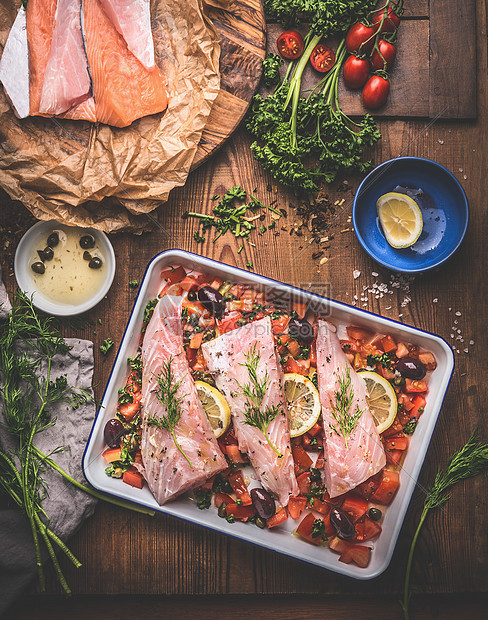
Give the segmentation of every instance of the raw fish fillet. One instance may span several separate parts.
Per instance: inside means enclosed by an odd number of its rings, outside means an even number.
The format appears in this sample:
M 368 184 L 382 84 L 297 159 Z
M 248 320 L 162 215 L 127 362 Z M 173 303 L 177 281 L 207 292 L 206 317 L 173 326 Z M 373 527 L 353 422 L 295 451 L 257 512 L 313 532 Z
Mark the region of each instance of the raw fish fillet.
M 150 0 L 132 0 L 130 3 L 125 0 L 101 0 L 101 5 L 119 33 L 123 36 L 127 44 L 128 48 L 134 55 L 147 69 L 151 69 L 155 66 L 154 51 L 154 44 L 152 35 L 150 9 Z
M 161 505 L 190 489 L 200 486 L 209 478 L 227 467 L 227 462 L 223 456 L 198 396 L 183 346 L 183 334 L 181 320 L 181 298 L 166 296 L 157 304 L 145 334 L 142 347 L 143 374 L 142 381 L 142 394 L 143 412 L 141 449 L 143 466 L 138 466 L 156 500 Z M 166 430 L 147 424 L 148 416 L 161 419 L 167 412 L 156 396 L 157 380 L 168 362 L 170 362 L 175 384 L 182 380 L 176 396 L 183 398 L 180 407 L 181 416 L 175 428 L 175 434 L 179 445 L 189 460 L 190 464 L 177 447 L 171 433 Z
M 367 405 L 365 384 L 351 366 L 333 329 L 326 321 L 320 320 L 318 324 L 317 345 L 317 365 L 318 381 L 324 428 L 324 481 L 331 498 L 341 495 L 354 488 L 382 469 L 386 463 L 385 453 L 372 416 Z M 353 415 L 359 409 L 362 413 L 354 429 L 346 440 L 343 435 L 339 435 L 334 429 L 341 430 L 333 413 L 333 405 L 337 404 L 336 392 L 339 388 L 338 378 L 347 378 L 347 372 L 350 376 L 353 399 L 350 411 Z
M 129 50 L 123 37 L 119 34 L 102 7 L 100 0 L 82 0 L 83 15 L 82 20 L 83 34 L 93 88 L 98 121 L 118 127 L 128 126 L 136 119 L 163 111 L 167 106 L 167 96 L 163 78 L 158 68 L 146 69 Z
M 58 0 L 55 16 L 55 23 L 49 56 L 45 69 L 39 110 L 40 114 L 50 116 L 62 114 L 74 106 L 88 99 L 91 94 L 91 83 L 81 29 L 81 0 Z
M 30 115 L 38 115 L 41 99 L 44 78 L 44 74 L 50 54 L 51 46 L 55 24 L 55 19 L 57 0 L 29 0 L 26 8 L 27 26 L 28 52 L 28 58 L 30 81 Z
M 3 84 L 5 91 L 15 113 L 20 118 L 26 118 L 29 114 L 29 81 L 28 48 L 26 21 L 26 11 L 22 6 L 18 12 L 15 20 L 6 42 L 0 62 L 0 80 Z
M 240 450 L 247 454 L 264 488 L 277 498 L 282 506 L 286 506 L 290 497 L 299 493 L 295 475 L 283 386 L 283 373 L 275 350 L 270 318 L 266 317 L 234 330 L 202 345 L 202 349 L 209 371 L 213 374 L 218 388 L 225 396 L 230 406 L 234 422 L 234 427 Z M 260 382 L 268 374 L 268 386 L 260 409 L 264 411 L 267 406 L 279 408 L 279 413 L 269 425 L 267 431 L 267 436 L 273 447 L 270 446 L 261 430 L 245 423 L 245 411 L 247 400 L 239 386 L 244 386 L 250 382 L 248 369 L 245 365 L 249 355 L 258 354 L 259 358 L 256 373 Z
M 97 121 L 96 114 L 96 109 L 95 102 L 92 96 L 87 99 L 78 105 L 71 108 L 59 117 L 62 118 L 76 120 L 84 120 L 89 121 L 94 123 Z

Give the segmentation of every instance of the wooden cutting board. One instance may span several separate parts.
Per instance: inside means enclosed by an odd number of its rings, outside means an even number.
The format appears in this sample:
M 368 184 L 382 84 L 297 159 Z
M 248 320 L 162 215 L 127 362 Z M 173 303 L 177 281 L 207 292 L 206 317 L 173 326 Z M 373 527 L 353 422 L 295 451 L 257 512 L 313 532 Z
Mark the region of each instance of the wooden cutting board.
M 389 100 L 385 107 L 373 114 L 380 117 L 468 119 L 476 118 L 476 0 L 405 0 L 405 12 L 398 34 L 398 50 L 396 63 L 391 73 L 391 88 Z M 229 11 L 214 10 L 210 16 L 221 37 L 221 89 L 208 120 L 192 168 L 196 168 L 210 157 L 236 129 L 246 112 L 261 77 L 261 62 L 266 50 L 266 24 L 260 0 L 236 0 Z M 340 80 L 339 97 L 344 111 L 350 115 L 363 115 L 366 111 L 361 102 L 360 91 L 349 91 Z M 276 53 L 276 39 L 283 29 L 280 24 L 268 23 L 267 51 Z M 317 74 L 308 66 L 304 75 L 304 90 L 308 89 L 317 83 Z M 299 29 L 306 33 L 306 27 Z

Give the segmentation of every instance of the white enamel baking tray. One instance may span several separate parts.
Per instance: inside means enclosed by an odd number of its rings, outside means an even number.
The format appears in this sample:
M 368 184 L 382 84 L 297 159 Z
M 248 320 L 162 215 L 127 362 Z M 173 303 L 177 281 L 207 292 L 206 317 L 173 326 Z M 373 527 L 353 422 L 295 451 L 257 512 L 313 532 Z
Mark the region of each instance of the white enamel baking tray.
M 83 468 L 87 481 L 98 490 L 195 523 L 350 577 L 363 580 L 373 578 L 381 574 L 389 565 L 404 518 L 420 472 L 454 367 L 454 358 L 450 346 L 440 337 L 276 281 L 181 250 L 168 250 L 158 255 L 149 263 L 131 314 L 84 453 Z M 164 506 L 159 506 L 147 487 L 137 489 L 105 474 L 103 430 L 106 421 L 114 416 L 117 404 L 118 389 L 123 386 L 128 375 L 127 357 L 136 355 L 144 311 L 147 302 L 156 296 L 161 288 L 161 270 L 170 265 L 182 265 L 185 269 L 203 271 L 214 277 L 253 285 L 257 289 L 265 291 L 268 298 L 292 299 L 313 304 L 314 310 L 327 317 L 335 324 L 355 324 L 380 333 L 388 333 L 400 340 L 416 344 L 434 353 L 438 363 L 437 368 L 431 373 L 426 407 L 411 441 L 400 476 L 400 488 L 391 505 L 387 508 L 380 537 L 373 543 L 367 543 L 374 548 L 369 566 L 365 569 L 339 562 L 339 556 L 325 547 L 316 547 L 291 535 L 298 523 L 289 518 L 283 525 L 269 530 L 261 530 L 254 525 L 236 522 L 232 524 L 218 517 L 216 509 L 201 510 L 185 495 Z

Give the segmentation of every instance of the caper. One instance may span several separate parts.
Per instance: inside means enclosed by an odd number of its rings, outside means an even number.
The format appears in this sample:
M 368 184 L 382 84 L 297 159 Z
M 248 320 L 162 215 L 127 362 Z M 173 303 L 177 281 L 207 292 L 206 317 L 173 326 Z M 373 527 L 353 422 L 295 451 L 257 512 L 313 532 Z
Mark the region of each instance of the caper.
M 256 526 L 260 528 L 260 529 L 264 529 L 266 525 L 266 521 L 262 518 L 258 516 L 257 518 L 256 516 L 255 522 Z
M 118 467 L 113 472 L 112 477 L 116 478 L 120 478 L 123 476 L 123 472 L 122 468 Z
M 92 269 L 100 269 L 102 266 L 102 260 L 98 257 L 94 256 L 90 261 L 88 266 Z
M 226 503 L 223 503 L 219 506 L 218 511 L 218 516 L 222 518 L 226 518 L 227 517 L 226 508 Z
M 374 508 L 370 508 L 368 512 L 368 516 L 374 521 L 378 521 L 380 520 L 382 516 L 382 512 L 380 509 L 376 508 L 372 507 Z
M 39 262 L 34 262 L 31 266 L 31 268 L 35 273 L 40 274 L 44 274 L 45 272 L 45 266 L 43 262 L 37 261 Z
M 83 236 L 80 239 L 80 247 L 84 249 L 90 249 L 94 247 L 95 245 L 95 239 L 92 235 L 88 234 Z
M 58 245 L 59 241 L 59 236 L 57 232 L 53 232 L 48 236 L 47 241 L 47 245 L 52 248 L 56 247 Z
M 190 301 L 196 301 L 197 297 L 196 293 L 193 291 L 189 291 L 187 297 L 189 302 Z
M 50 246 L 46 246 L 43 251 L 44 259 L 44 261 L 49 261 L 53 259 L 54 254 L 53 250 Z
M 83 259 L 86 261 L 90 261 L 92 260 L 92 256 L 91 255 L 88 251 L 84 251 L 83 255 Z

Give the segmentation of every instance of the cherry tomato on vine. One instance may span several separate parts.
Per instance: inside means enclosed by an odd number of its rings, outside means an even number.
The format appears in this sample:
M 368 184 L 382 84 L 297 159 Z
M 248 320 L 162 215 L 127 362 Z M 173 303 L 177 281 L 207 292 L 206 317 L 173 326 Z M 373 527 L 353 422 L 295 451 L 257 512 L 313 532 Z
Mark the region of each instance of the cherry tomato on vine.
M 394 62 L 396 55 L 396 49 L 395 45 L 381 38 L 378 42 L 378 49 L 375 49 L 371 57 L 371 66 L 374 71 L 381 70 L 386 70 L 390 69 Z
M 300 33 L 294 30 L 290 30 L 282 33 L 277 40 L 277 46 L 279 54 L 286 59 L 294 60 L 301 56 L 304 48 L 304 42 Z
M 373 75 L 366 83 L 362 92 L 362 100 L 364 105 L 369 109 L 377 109 L 384 105 L 388 96 L 390 88 L 390 83 L 388 79 L 378 75 Z
M 329 47 L 322 43 L 317 44 L 311 52 L 310 61 L 314 69 L 320 72 L 324 73 L 330 70 L 334 64 L 336 56 L 334 51 Z
M 344 81 L 347 87 L 353 89 L 358 89 L 363 87 L 368 79 L 370 70 L 370 64 L 366 59 L 358 57 L 354 55 L 350 55 L 345 62 L 343 69 L 343 73 Z
M 400 23 L 400 17 L 395 13 L 393 8 L 389 7 L 387 13 L 387 15 L 380 30 L 381 33 L 391 32 L 395 32 L 398 27 Z M 372 25 L 376 33 L 380 26 L 384 13 L 384 9 L 375 13 L 372 20 Z
M 375 29 L 367 26 L 359 22 L 350 27 L 346 37 L 346 49 L 350 52 L 367 52 L 372 48 L 374 41 Z

